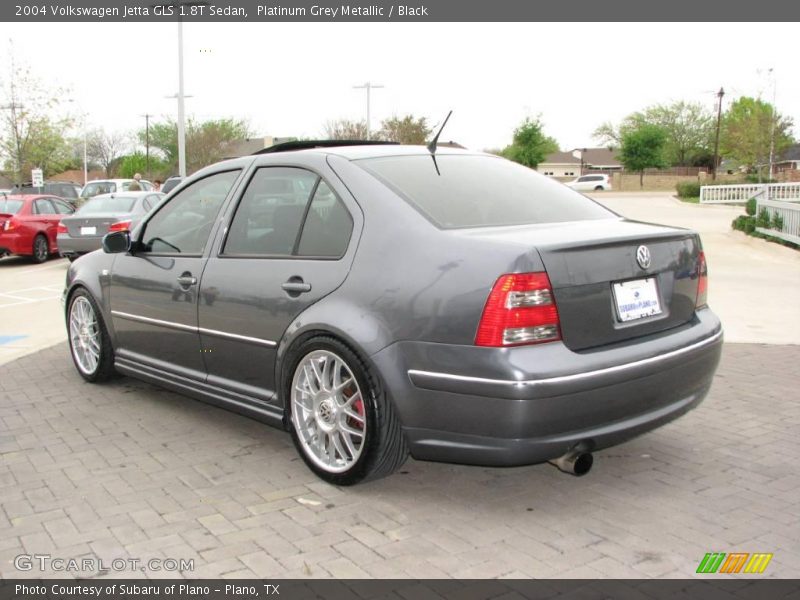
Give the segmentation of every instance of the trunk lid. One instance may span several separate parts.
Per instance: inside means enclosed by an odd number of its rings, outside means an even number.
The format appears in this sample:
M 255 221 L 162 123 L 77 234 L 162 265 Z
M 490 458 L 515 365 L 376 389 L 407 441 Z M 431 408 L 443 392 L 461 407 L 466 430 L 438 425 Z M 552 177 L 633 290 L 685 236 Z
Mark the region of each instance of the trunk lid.
M 109 226 L 117 222 L 131 219 L 131 213 L 118 214 L 108 213 L 99 213 L 85 216 L 77 215 L 63 218 L 61 222 L 67 229 L 70 236 L 77 238 L 101 237 L 108 233 Z
M 698 236 L 693 231 L 621 219 L 606 219 L 566 223 L 500 228 L 471 232 L 467 234 L 536 248 L 548 274 L 558 310 L 563 341 L 572 350 L 584 350 L 666 330 L 687 323 L 694 315 L 697 290 L 697 262 L 701 247 Z M 643 297 L 656 296 L 660 313 L 629 320 L 623 320 L 639 287 Z M 645 269 L 637 260 L 637 249 L 644 245 L 649 251 L 650 263 Z M 615 288 L 620 282 L 627 285 Z

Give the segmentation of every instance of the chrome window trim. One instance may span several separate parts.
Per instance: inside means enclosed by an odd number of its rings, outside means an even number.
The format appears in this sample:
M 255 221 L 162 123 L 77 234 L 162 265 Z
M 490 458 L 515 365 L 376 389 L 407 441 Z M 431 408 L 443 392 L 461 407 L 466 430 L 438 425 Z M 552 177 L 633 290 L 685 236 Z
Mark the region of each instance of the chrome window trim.
M 411 369 L 406 372 L 410 376 L 420 376 L 475 383 L 482 383 L 504 385 L 515 387 L 525 387 L 538 385 L 569 382 L 618 372 L 633 368 L 666 360 L 697 349 L 715 342 L 721 338 L 723 334 L 722 329 L 710 337 L 680 349 L 656 356 L 606 368 L 575 374 L 541 379 L 521 380 L 517 381 L 513 380 L 496 379 L 457 375 L 445 373 Z
M 128 320 L 140 322 L 178 330 L 214 336 L 252 343 L 272 347 L 278 346 L 276 341 L 269 340 L 247 336 L 216 330 L 187 325 L 119 311 L 112 310 L 110 314 Z

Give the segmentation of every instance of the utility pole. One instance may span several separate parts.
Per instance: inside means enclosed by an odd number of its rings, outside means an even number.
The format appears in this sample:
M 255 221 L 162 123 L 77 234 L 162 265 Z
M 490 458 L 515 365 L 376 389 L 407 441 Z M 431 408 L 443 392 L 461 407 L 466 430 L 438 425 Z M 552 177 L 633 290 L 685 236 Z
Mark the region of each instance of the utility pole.
M 371 131 L 370 126 L 370 97 L 372 89 L 376 89 L 383 88 L 383 85 L 375 84 L 370 83 L 372 82 L 367 81 L 364 85 L 353 86 L 353 89 L 366 89 L 366 139 L 369 140 Z
M 146 114 L 142 115 L 146 121 L 146 167 L 147 179 L 151 180 L 150 161 L 150 155 L 149 150 L 150 146 L 149 141 L 149 119 L 154 115 Z
M 718 109 L 714 155 L 714 161 L 712 175 L 712 180 L 716 180 L 719 163 L 719 146 L 721 123 L 721 114 L 722 102 L 725 91 L 722 86 L 717 94 L 718 100 Z

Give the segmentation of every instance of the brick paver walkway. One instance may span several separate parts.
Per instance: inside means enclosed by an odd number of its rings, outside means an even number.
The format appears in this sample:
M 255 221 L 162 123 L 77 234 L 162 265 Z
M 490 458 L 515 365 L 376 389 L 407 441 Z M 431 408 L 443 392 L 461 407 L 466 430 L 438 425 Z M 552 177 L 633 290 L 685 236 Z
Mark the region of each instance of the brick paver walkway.
M 61 558 L 99 557 L 108 563 L 115 558 L 171 557 L 195 560 L 195 571 L 186 577 L 617 577 L 690 577 L 706 551 L 774 552 L 765 576 L 800 577 L 800 346 L 727 345 L 711 395 L 700 408 L 666 427 L 620 447 L 597 453 L 594 471 L 584 478 L 572 478 L 547 465 L 508 469 L 493 469 L 409 461 L 395 477 L 352 488 L 336 488 L 318 481 L 298 458 L 287 433 L 128 378 L 104 385 L 88 385 L 78 377 L 63 344 L 0 367 L 0 577 L 25 576 L 14 568 L 13 559 L 20 554 L 48 554 Z M 27 576 L 54 576 L 53 572 L 30 571 Z

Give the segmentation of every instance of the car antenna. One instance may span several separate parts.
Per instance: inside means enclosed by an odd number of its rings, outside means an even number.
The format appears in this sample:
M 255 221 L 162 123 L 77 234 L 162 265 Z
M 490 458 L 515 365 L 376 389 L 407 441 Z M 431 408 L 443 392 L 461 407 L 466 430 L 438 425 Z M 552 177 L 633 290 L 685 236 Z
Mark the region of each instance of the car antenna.
M 452 110 L 450 110 L 444 121 L 432 141 L 428 144 L 427 148 L 431 154 L 432 159 L 438 176 L 442 176 L 441 175 L 436 159 L 435 154 L 439 137 L 444 128 L 452 113 Z
M 450 110 L 442 125 L 436 135 L 433 139 L 426 147 L 433 156 L 436 152 L 438 140 L 444 128 L 452 113 L 452 110 Z

